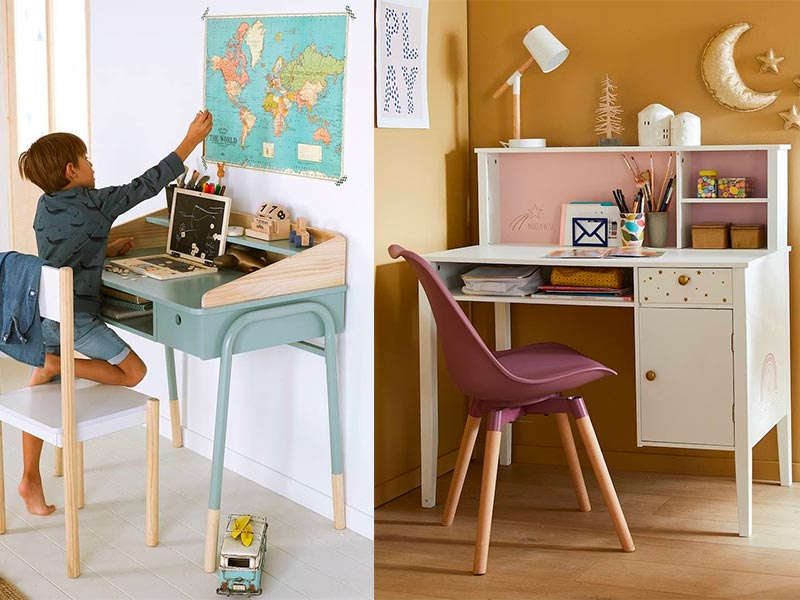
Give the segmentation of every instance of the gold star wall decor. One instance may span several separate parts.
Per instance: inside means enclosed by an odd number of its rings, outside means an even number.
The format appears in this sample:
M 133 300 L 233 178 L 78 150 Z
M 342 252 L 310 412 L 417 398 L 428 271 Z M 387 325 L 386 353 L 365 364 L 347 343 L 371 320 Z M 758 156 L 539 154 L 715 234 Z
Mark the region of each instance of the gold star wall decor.
M 785 59 L 782 57 L 775 56 L 773 49 L 769 48 L 765 54 L 757 56 L 757 60 L 761 62 L 760 73 L 770 72 L 775 74 L 779 74 L 778 64 Z
M 800 95 L 800 77 L 793 79 L 793 81 L 794 85 L 798 87 L 798 95 Z
M 788 129 L 794 127 L 800 130 L 800 114 L 797 109 L 796 105 L 793 104 L 790 110 L 783 112 L 779 112 L 780 116 L 784 119 L 784 129 Z

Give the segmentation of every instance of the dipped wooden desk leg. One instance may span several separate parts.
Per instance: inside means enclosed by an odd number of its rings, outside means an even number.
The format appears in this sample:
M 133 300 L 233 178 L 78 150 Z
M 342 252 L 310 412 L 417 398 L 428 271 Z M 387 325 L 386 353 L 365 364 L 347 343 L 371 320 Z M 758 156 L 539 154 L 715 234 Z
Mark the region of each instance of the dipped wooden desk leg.
M 174 348 L 165 345 L 166 365 L 170 404 L 170 417 L 172 436 L 172 443 L 173 447 L 182 447 L 183 443 L 181 422 L 180 417 L 180 410 L 177 389 L 174 354 Z
M 59 447 L 54 447 L 54 467 L 53 472 L 55 477 L 63 477 L 63 448 Z

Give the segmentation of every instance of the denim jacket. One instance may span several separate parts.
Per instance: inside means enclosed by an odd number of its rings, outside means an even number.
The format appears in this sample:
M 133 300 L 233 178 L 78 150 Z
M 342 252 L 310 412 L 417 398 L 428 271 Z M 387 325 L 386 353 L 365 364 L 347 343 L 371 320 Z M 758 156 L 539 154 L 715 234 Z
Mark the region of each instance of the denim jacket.
M 42 266 L 47 263 L 39 257 L 13 252 L 0 253 L 0 351 L 21 362 L 34 366 L 44 366 L 45 351 L 39 308 L 39 288 Z

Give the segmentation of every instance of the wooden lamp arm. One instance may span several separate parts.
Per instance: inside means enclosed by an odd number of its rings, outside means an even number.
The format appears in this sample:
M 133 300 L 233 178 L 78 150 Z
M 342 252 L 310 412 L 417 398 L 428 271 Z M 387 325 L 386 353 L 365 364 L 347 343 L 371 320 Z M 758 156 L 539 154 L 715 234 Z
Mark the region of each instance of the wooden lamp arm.
M 513 75 L 497 89 L 492 96 L 495 100 L 510 86 Z M 532 65 L 534 61 L 534 57 L 529 57 L 517 70 L 514 74 L 518 73 L 521 75 Z

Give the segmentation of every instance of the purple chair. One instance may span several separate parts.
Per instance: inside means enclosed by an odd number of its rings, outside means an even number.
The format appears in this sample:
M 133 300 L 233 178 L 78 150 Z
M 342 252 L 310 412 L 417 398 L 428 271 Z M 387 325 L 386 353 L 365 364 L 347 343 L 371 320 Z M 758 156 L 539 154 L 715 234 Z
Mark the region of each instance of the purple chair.
M 394 244 L 388 250 L 392 258 L 402 257 L 411 265 L 424 289 L 431 306 L 449 373 L 457 388 L 471 399 L 469 413 L 442 520 L 442 525 L 449 526 L 453 521 L 482 417 L 488 416 L 473 574 L 480 575 L 486 572 L 502 430 L 504 425 L 528 414 L 555 414 L 580 510 L 586 512 L 591 508 L 569 422 L 569 413 L 574 417 L 624 551 L 633 552 L 635 547 L 582 397 L 578 396 L 565 397 L 560 393 L 616 372 L 564 345 L 553 343 L 540 343 L 500 352 L 490 351 L 429 264 L 418 255 Z

